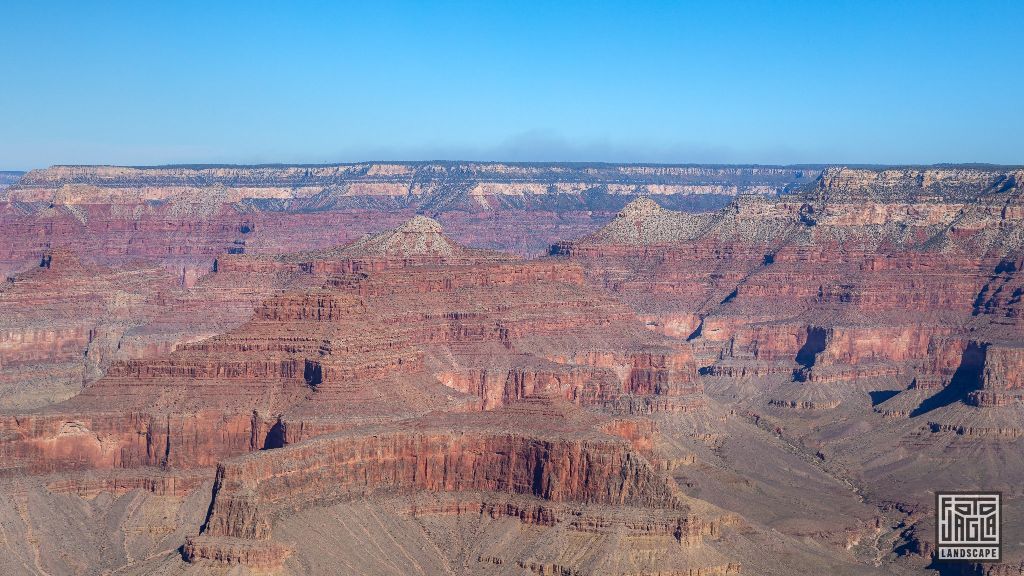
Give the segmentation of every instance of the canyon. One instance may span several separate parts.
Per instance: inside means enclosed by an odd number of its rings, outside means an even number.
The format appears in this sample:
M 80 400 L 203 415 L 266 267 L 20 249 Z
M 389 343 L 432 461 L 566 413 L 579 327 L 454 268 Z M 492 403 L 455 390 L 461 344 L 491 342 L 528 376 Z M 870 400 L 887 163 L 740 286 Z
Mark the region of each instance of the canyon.
M 542 254 L 550 243 L 583 234 L 604 223 L 634 197 L 655 194 L 674 209 L 699 210 L 719 208 L 738 193 L 772 194 L 812 181 L 821 169 L 817 167 L 740 167 L 585 164 L 529 164 L 432 162 L 380 163 L 338 165 L 282 166 L 182 166 L 162 167 L 60 166 L 30 171 L 0 191 L 0 273 L 16 270 L 50 246 L 76 246 L 100 263 L 118 263 L 135 258 L 156 259 L 180 275 L 186 284 L 205 272 L 220 253 L 282 253 L 340 245 L 400 224 L 418 213 L 437 219 L 454 239 L 470 246 L 511 251 L 524 255 Z
M 538 574 L 542 575 L 883 574 L 1023 574 L 1024 554 L 1016 529 L 1023 525 L 1024 368 L 1024 169 L 991 166 L 807 167 L 385 162 L 330 166 L 58 166 L 11 177 L 0 200 L 0 486 L 0 572 L 12 574 Z M 935 490 L 1001 490 L 1005 540 L 1002 563 L 950 565 L 933 560 Z

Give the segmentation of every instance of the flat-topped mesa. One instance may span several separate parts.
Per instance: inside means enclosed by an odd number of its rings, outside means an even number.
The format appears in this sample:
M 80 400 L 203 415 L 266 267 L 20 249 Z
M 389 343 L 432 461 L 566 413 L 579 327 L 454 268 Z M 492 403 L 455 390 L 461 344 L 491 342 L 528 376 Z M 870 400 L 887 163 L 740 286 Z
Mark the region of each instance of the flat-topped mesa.
M 385 162 L 330 165 L 184 166 L 127 167 L 123 166 L 56 166 L 27 173 L 10 187 L 7 200 L 31 202 L 38 201 L 74 204 L 135 202 L 166 199 L 200 190 L 222 189 L 224 201 L 234 202 L 246 199 L 307 199 L 309 206 L 324 206 L 346 197 L 420 197 L 437 200 L 454 192 L 470 205 L 488 206 L 504 197 L 542 197 L 577 193 L 600 188 L 611 194 L 704 194 L 733 195 L 739 192 L 771 193 L 810 181 L 819 173 L 815 168 L 776 167 L 583 164 L 523 164 L 480 162 Z
M 984 193 L 1002 192 L 1018 186 L 1024 181 L 1024 170 L 1015 168 L 985 167 L 945 167 L 873 169 L 836 166 L 824 170 L 809 194 L 837 200 L 867 199 L 890 202 L 923 201 L 969 201 Z

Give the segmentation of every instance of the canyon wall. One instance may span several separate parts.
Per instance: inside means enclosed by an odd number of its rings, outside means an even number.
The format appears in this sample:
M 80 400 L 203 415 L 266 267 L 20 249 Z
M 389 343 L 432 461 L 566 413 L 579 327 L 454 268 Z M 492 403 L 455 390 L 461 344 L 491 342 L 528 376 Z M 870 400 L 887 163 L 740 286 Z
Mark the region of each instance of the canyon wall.
M 686 210 L 716 209 L 737 193 L 772 194 L 810 183 L 819 171 L 813 167 L 731 167 L 583 164 L 426 163 L 419 162 L 304 166 L 176 166 L 160 167 L 58 166 L 29 172 L 0 193 L 0 272 L 17 270 L 47 249 L 64 246 L 99 261 L 120 262 L 136 257 L 155 260 L 187 278 L 207 272 L 214 258 L 222 252 L 282 253 L 342 244 L 397 225 L 419 212 L 439 219 L 454 239 L 467 245 L 536 254 L 558 239 L 582 235 L 604 222 L 632 198 L 654 194 L 673 207 Z
M 1024 401 L 1017 375 L 1024 335 L 1020 325 L 1021 259 L 1024 254 L 1024 170 L 993 167 L 868 168 L 828 167 L 813 186 L 774 198 L 740 195 L 719 212 L 692 214 L 667 209 L 653 197 L 633 201 L 603 228 L 579 239 L 553 244 L 550 255 L 583 266 L 588 283 L 601 287 L 642 314 L 651 329 L 690 343 L 704 390 L 714 399 L 731 403 L 758 424 L 852 475 L 883 503 L 906 510 L 927 510 L 935 489 L 1002 486 L 1020 498 L 1016 484 L 1024 470 L 1008 453 L 1019 450 L 1024 432 Z M 1023 552 L 1017 548 L 1010 556 L 1015 563 Z M 966 462 L 987 462 L 974 469 Z

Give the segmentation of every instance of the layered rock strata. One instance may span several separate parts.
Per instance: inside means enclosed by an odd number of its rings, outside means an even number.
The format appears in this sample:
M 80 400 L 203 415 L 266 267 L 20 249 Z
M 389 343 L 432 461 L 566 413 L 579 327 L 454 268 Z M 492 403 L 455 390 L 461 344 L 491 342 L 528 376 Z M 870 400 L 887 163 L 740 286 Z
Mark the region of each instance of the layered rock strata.
M 0 189 L 0 273 L 19 269 L 49 248 L 67 247 L 101 263 L 118 264 L 137 257 L 156 261 L 190 281 L 206 270 L 217 255 L 224 252 L 274 254 L 329 247 L 398 225 L 417 213 L 438 217 L 457 241 L 470 245 L 536 255 L 552 241 L 590 231 L 639 194 L 657 194 L 675 207 L 696 210 L 719 207 L 727 199 L 740 192 L 768 194 L 810 181 L 817 175 L 815 168 L 465 163 L 374 163 L 314 166 L 177 166 L 163 167 L 57 166 L 27 173 L 7 189 Z
M 650 198 L 634 201 L 603 229 L 575 241 L 553 244 L 551 255 L 582 265 L 588 280 L 635 308 L 653 330 L 690 343 L 706 389 L 716 398 L 738 403 L 757 422 L 843 471 L 854 471 L 854 478 L 885 507 L 926 508 L 933 490 L 997 485 L 1009 488 L 1023 470 L 1005 455 L 1019 449 L 1024 426 L 1024 404 L 1015 375 L 1024 334 L 1019 328 L 1020 267 L 1024 246 L 1020 185 L 1024 172 L 991 168 L 871 169 L 829 168 L 807 189 L 775 198 L 740 196 L 719 213 L 694 215 L 667 210 Z M 964 469 L 964 458 L 987 461 L 983 471 Z
M 525 524 L 552 529 L 613 532 L 630 541 L 660 538 L 679 546 L 701 548 L 704 537 L 716 538 L 721 528 L 716 521 L 695 516 L 674 493 L 670 485 L 626 442 L 598 431 L 599 421 L 555 400 L 532 397 L 493 413 L 428 418 L 393 427 L 333 434 L 282 449 L 225 461 L 218 469 L 213 502 L 202 534 L 186 544 L 186 557 L 193 562 L 214 561 L 266 566 L 260 551 L 272 550 L 283 560 L 289 553 L 273 536 L 274 519 L 293 515 L 308 507 L 355 500 L 365 500 L 424 491 L 464 494 L 455 500 L 412 505 L 406 512 L 414 517 L 436 515 L 484 515 L 494 518 L 510 516 Z
M 386 234 L 373 236 L 340 250 L 278 258 L 231 256 L 218 260 L 218 275 L 240 278 L 254 273 L 306 277 L 285 290 L 259 304 L 249 321 L 220 336 L 177 344 L 169 354 L 114 361 L 105 375 L 68 402 L 2 418 L 4 469 L 37 473 L 79 468 L 184 467 L 208 466 L 227 456 L 282 445 L 358 423 L 389 421 L 434 411 L 491 409 L 536 393 L 553 394 L 582 405 L 604 407 L 624 413 L 670 410 L 699 411 L 704 407 L 690 351 L 648 331 L 628 308 L 585 286 L 578 266 L 544 261 L 530 262 L 461 247 L 447 239 L 433 220 L 418 218 Z
M 804 384 L 779 388 L 778 406 L 834 408 L 842 398 L 842 381 L 895 388 L 943 389 L 962 364 L 967 342 L 980 339 L 973 332 L 985 331 L 992 340 L 1018 338 L 1006 319 L 1014 318 L 1011 279 L 1023 241 L 1016 184 L 1020 173 L 976 170 L 858 170 L 827 169 L 814 187 L 804 192 L 771 200 L 742 197 L 717 214 L 672 213 L 648 199 L 635 201 L 603 229 L 578 241 L 554 245 L 551 252 L 583 263 L 590 278 L 634 306 L 663 333 L 689 339 L 708 375 L 730 377 L 765 376 Z M 973 403 L 983 403 L 996 396 L 975 393 Z M 981 313 L 991 317 L 987 322 L 975 318 Z
M 934 489 L 1003 489 L 1008 519 L 1018 518 L 1022 418 L 1020 305 L 1021 230 L 1017 171 L 985 168 L 828 169 L 814 183 L 781 196 L 741 195 L 719 212 L 695 214 L 668 209 L 680 203 L 670 179 L 720 178 L 743 190 L 751 178 L 808 178 L 761 169 L 657 169 L 617 172 L 608 167 L 469 167 L 461 172 L 398 164 L 300 173 L 281 168 L 69 171 L 30 178 L 1 209 L 41 219 L 12 229 L 39 239 L 38 252 L 0 291 L 9 334 L 0 348 L 0 376 L 16 387 L 29 375 L 91 370 L 83 391 L 62 403 L 0 404 L 0 518 L 9 534 L 0 567 L 9 572 L 275 573 L 656 574 L 813 573 L 854 574 L 922 570 L 929 551 L 923 535 Z M 602 209 L 644 193 L 600 230 L 554 246 L 551 257 L 532 260 L 463 245 L 420 210 L 503 235 L 494 214 L 567 215 L 562 204 Z M 126 234 L 87 257 L 45 247 L 53 233 L 93 235 L 98 225 Z M 123 539 L 84 538 L 95 550 L 36 534 L 92 523 L 102 514 Z M 584 174 L 599 186 L 572 198 L 568 181 Z M 365 215 L 387 205 L 387 216 L 367 225 Z M 151 257 L 128 267 L 119 258 Z M 1009 545 L 1010 569 L 1020 553 Z

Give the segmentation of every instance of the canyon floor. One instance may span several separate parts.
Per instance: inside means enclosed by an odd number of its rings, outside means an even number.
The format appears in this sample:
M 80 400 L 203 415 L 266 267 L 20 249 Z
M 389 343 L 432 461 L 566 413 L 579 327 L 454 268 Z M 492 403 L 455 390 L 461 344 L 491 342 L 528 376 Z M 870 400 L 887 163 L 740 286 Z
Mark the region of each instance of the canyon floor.
M 0 196 L 0 475 L 0 574 L 434 574 L 583 575 L 1024 574 L 1024 170 L 989 166 L 893 168 L 456 163 L 370 163 L 338 166 L 162 167 L 61 166 L 9 176 Z M 936 490 L 999 490 L 1003 497 L 1003 560 L 998 563 L 941 563 L 934 558 Z

